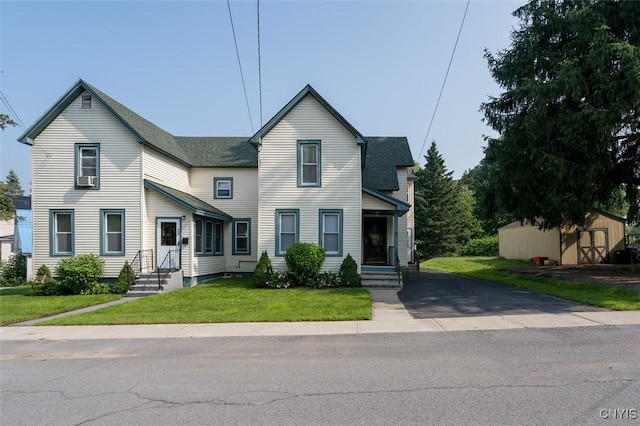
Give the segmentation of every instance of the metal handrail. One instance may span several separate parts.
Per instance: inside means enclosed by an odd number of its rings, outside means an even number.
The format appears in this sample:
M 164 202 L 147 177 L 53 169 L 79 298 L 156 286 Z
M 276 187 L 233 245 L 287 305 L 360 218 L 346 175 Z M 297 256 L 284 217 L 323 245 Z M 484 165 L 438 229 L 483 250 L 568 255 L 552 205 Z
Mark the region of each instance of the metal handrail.
M 153 270 L 153 249 L 149 249 L 145 250 L 139 250 L 132 261 L 131 266 L 134 271 L 136 278 L 138 278 L 144 270 Z

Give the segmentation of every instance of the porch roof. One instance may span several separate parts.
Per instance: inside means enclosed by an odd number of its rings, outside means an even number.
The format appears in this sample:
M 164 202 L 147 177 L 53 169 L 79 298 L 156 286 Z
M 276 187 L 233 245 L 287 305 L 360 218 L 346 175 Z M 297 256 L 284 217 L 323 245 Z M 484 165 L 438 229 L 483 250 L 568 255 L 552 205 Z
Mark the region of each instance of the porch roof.
M 173 202 L 195 214 L 202 216 L 225 221 L 231 221 L 233 217 L 192 195 L 163 185 L 149 181 L 145 179 L 144 182 L 144 187 L 152 190 Z
M 367 194 L 391 205 L 395 208 L 395 211 L 400 213 L 400 217 L 410 210 L 410 204 L 371 188 L 363 187 L 363 193 Z

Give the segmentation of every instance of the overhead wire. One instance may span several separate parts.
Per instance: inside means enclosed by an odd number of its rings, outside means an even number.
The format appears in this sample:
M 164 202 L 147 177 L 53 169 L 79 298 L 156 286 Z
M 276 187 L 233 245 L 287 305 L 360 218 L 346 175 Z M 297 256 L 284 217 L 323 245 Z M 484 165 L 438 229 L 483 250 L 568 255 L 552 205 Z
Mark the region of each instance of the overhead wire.
M 243 71 L 241 63 L 236 35 L 232 14 L 230 3 L 230 0 L 227 0 L 227 4 L 233 37 L 237 59 L 243 88 L 245 100 L 251 128 L 252 134 L 254 131 L 250 107 L 247 94 Z
M 257 36 L 258 58 L 258 72 L 259 94 L 259 107 L 260 125 L 260 129 L 262 129 L 263 123 L 263 115 L 262 92 L 262 86 L 261 63 L 261 50 L 260 27 L 260 0 L 257 0 Z M 261 143 L 262 134 L 258 135 Z
M 420 150 L 417 158 L 421 157 L 433 124 L 438 108 L 446 83 L 448 76 L 461 34 L 465 21 L 470 3 L 470 0 L 468 0 L 465 9 L 463 17 L 459 28 L 454 46 L 451 55 L 445 75 L 440 91 L 433 113 L 432 117 L 425 136 L 422 146 Z
M 24 129 L 26 129 L 26 127 L 13 107 L 3 92 L 0 89 L 0 98 L 5 106 L 7 107 L 10 113 L 11 114 L 16 118 L 20 126 Z

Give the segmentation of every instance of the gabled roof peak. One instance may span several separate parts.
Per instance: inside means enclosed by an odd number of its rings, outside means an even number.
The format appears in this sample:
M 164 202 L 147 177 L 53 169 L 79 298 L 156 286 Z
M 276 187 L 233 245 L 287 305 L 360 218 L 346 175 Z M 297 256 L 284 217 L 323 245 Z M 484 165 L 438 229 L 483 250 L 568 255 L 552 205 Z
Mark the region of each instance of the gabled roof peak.
M 366 143 L 366 138 L 353 126 L 330 104 L 309 84 L 308 84 L 295 96 L 259 130 L 251 137 L 250 142 L 255 143 L 260 143 L 262 137 L 270 131 L 294 108 L 307 96 L 312 96 L 351 133 L 355 136 L 358 144 L 362 144 Z

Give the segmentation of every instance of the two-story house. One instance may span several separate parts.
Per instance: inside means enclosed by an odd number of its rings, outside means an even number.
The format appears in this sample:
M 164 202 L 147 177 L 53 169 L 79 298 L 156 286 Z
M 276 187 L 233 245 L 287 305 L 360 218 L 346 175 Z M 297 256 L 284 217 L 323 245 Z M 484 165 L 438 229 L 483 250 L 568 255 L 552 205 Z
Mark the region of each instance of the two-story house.
M 180 271 L 185 287 L 227 273 L 252 273 L 262 251 L 267 251 L 276 269 L 284 269 L 284 254 L 289 246 L 299 241 L 319 243 L 328 255 L 322 269 L 336 271 L 348 253 L 358 262 L 360 271 L 373 269 L 400 270 L 413 261 L 413 182 L 406 169 L 414 163 L 406 137 L 365 137 L 310 86 L 305 87 L 252 137 L 176 137 L 145 119 L 83 80 L 79 80 L 18 139 L 32 148 L 33 268 L 45 264 L 52 269 L 62 257 L 93 252 L 105 258 L 105 276 L 114 279 L 125 261 L 145 253 L 153 259 L 154 268 L 166 267 Z

